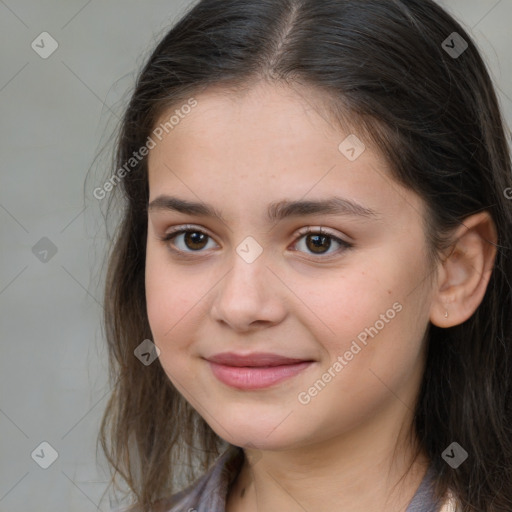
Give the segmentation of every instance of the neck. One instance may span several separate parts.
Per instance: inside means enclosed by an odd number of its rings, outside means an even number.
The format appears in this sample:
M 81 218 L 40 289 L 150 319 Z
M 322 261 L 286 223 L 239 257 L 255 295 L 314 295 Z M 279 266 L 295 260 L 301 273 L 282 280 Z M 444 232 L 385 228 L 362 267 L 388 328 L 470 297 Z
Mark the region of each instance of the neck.
M 277 509 L 281 512 L 302 512 L 306 511 L 325 512 L 335 510 L 346 512 L 366 512 L 370 510 L 378 510 L 382 512 L 405 512 L 428 468 L 428 457 L 418 449 L 417 444 L 400 435 L 400 428 L 385 420 L 377 430 L 374 423 L 365 427 L 359 426 L 357 431 L 299 448 L 276 451 L 264 451 L 244 450 L 246 456 L 238 476 L 229 491 L 226 512 L 258 512 Z

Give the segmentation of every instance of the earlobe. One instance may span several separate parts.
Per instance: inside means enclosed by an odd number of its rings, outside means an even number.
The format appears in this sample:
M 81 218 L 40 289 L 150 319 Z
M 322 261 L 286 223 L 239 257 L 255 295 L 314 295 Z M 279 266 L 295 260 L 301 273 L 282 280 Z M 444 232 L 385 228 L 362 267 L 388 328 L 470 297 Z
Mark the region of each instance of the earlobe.
M 453 242 L 448 252 L 448 256 L 439 264 L 438 279 L 433 297 L 430 317 L 430 321 L 437 326 L 446 328 L 461 324 L 473 315 L 483 299 L 493 269 L 496 254 L 497 236 L 496 228 L 491 216 L 486 210 L 465 219 L 453 235 Z

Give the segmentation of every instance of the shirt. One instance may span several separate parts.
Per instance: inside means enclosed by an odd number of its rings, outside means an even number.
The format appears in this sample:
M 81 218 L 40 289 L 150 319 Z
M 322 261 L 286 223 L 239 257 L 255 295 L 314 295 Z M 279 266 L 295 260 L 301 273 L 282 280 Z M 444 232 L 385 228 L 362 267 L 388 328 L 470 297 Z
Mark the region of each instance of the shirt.
M 156 511 L 161 512 L 224 512 L 229 488 L 237 476 L 244 460 L 244 453 L 242 448 L 231 445 L 217 460 L 207 472 L 189 487 L 175 494 L 166 500 L 160 502 Z M 455 512 L 455 501 L 453 497 L 443 504 L 434 501 L 431 485 L 434 475 L 432 466 L 430 466 L 405 512 Z

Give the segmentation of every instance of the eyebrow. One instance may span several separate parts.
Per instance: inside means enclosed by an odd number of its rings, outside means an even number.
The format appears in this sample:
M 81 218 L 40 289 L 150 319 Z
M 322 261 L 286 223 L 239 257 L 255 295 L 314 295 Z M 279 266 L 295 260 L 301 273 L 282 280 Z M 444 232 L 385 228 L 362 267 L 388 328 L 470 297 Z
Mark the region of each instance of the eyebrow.
M 370 208 L 365 207 L 357 203 L 341 197 L 332 197 L 322 200 L 312 200 L 306 201 L 302 200 L 294 201 L 284 200 L 270 203 L 267 210 L 267 218 L 269 222 L 275 222 L 288 217 L 297 216 L 303 216 L 321 214 L 329 214 L 350 216 L 368 218 L 377 218 L 381 216 L 378 213 Z M 167 195 L 160 195 L 147 205 L 148 211 L 175 211 L 186 214 L 193 215 L 212 217 L 216 218 L 225 224 L 225 220 L 220 212 L 212 206 L 205 203 L 190 201 Z

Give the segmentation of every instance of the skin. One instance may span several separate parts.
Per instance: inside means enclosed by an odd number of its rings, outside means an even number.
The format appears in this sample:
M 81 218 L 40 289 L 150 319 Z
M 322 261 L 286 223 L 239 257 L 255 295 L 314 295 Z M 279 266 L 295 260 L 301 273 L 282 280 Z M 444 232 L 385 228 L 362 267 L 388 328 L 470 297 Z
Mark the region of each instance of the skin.
M 454 232 L 454 248 L 435 269 L 429 268 L 422 221 L 425 210 L 421 198 L 393 180 L 384 158 L 361 134 L 367 149 L 353 162 L 337 149 L 348 134 L 329 122 L 316 91 L 260 82 L 237 94 L 212 88 L 196 96 L 198 105 L 150 151 L 148 165 L 151 203 L 161 193 L 211 204 L 222 213 L 226 223 L 214 218 L 155 209 L 149 211 L 146 268 L 147 313 L 161 363 L 170 380 L 221 438 L 245 448 L 246 460 L 228 495 L 227 512 L 266 510 L 294 511 L 405 511 L 425 473 L 429 461 L 423 452 L 413 461 L 415 438 L 407 437 L 424 368 L 425 334 L 429 321 L 445 328 L 469 318 L 483 298 L 494 258 L 495 229 L 486 211 L 473 216 Z M 205 358 L 226 350 L 240 353 L 267 352 L 316 361 L 300 374 L 265 389 L 246 391 L 232 388 L 217 380 Z M 279 200 L 324 199 L 337 194 L 377 211 L 374 219 L 330 214 L 292 217 L 270 224 L 265 217 L 268 203 Z M 374 324 L 397 302 L 403 307 L 308 404 L 299 403 L 298 394 L 309 389 L 350 347 L 357 335 Z M 334 241 L 319 254 L 299 229 L 321 227 L 340 238 L 355 243 L 349 250 Z M 169 242 L 160 240 L 171 228 L 191 224 L 209 235 L 199 252 L 191 249 L 182 233 Z M 250 235 L 264 250 L 256 260 L 248 264 L 235 250 Z M 182 258 L 169 249 L 182 250 Z

